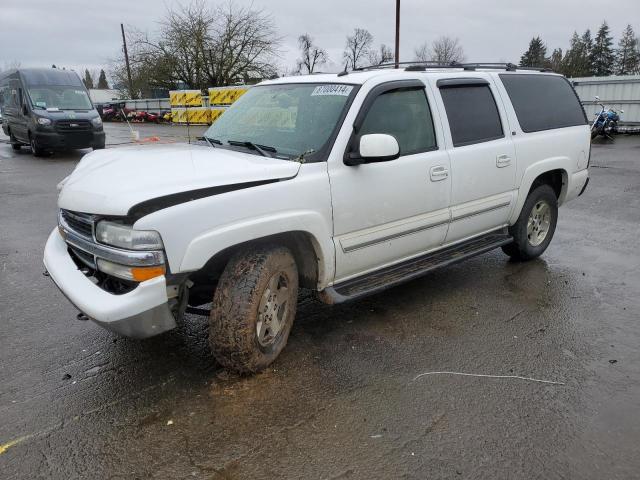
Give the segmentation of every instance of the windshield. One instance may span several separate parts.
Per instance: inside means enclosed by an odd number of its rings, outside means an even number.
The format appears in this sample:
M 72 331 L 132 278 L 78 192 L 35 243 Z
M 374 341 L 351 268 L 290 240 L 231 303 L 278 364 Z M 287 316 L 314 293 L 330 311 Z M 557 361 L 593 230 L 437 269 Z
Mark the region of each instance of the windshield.
M 311 154 L 320 151 L 330 138 L 354 90 L 354 86 L 342 84 L 278 84 L 253 87 L 237 101 L 206 131 L 205 136 L 218 144 L 227 145 L 229 141 L 237 146 L 241 142 L 245 145 L 252 144 L 268 148 L 277 157 L 293 158 Z
M 37 109 L 84 110 L 90 110 L 93 108 L 90 100 L 85 90 L 79 87 L 67 86 L 33 86 L 28 88 L 28 92 L 31 100 L 32 106 Z

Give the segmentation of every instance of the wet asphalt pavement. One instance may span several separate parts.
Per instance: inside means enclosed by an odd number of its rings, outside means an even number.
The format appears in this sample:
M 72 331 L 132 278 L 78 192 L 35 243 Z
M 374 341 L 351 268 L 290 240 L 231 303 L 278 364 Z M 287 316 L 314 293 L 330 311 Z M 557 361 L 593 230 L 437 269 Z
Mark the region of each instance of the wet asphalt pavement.
M 562 208 L 555 238 L 543 258 L 524 264 L 512 263 L 498 250 L 356 303 L 331 307 L 303 298 L 287 349 L 271 369 L 254 377 L 238 377 L 221 370 L 208 353 L 206 318 L 191 316 L 176 330 L 142 342 L 118 337 L 88 322 L 76 321 L 76 311 L 42 273 L 42 247 L 56 220 L 56 183 L 68 174 L 86 151 L 35 159 L 26 148 L 15 154 L 0 133 L 0 477 L 4 479 L 135 479 L 247 479 L 299 478 L 320 479 L 471 478 L 514 479 L 640 479 L 640 281 L 640 137 L 618 137 L 613 144 L 597 143 L 593 148 L 590 186 L 582 197 Z M 521 376 L 564 383 L 560 385 L 514 379 L 436 375 L 413 378 L 431 370 Z M 181 137 L 182 128 L 139 127 L 142 136 Z M 122 125 L 107 125 L 110 143 L 126 142 L 129 134 Z

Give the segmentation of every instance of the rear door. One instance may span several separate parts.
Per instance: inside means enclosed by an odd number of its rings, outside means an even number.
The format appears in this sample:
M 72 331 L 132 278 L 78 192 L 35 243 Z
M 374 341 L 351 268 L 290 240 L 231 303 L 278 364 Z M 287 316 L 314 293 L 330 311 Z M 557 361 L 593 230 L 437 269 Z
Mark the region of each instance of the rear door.
M 450 157 L 452 180 L 451 203 L 451 223 L 444 243 L 450 243 L 492 230 L 506 225 L 517 196 L 515 186 L 516 158 L 507 117 L 498 93 L 490 76 L 468 76 L 470 77 L 441 78 L 434 83 L 447 121 L 443 121 L 447 135 L 447 146 Z

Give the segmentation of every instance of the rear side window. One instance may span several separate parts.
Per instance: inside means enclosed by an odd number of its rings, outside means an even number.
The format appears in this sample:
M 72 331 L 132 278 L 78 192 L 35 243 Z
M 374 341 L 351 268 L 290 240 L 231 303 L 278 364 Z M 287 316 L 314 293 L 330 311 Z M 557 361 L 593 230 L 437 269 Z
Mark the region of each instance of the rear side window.
M 583 125 L 587 123 L 584 111 L 572 87 L 564 77 L 548 75 L 520 74 L 499 74 L 513 105 L 519 123 L 523 131 L 527 133 L 579 125 Z
M 445 107 L 451 132 L 454 147 L 469 145 L 493 140 L 504 137 L 503 129 L 495 100 L 488 85 L 480 84 L 476 85 L 455 85 L 439 88 Z
M 408 155 L 437 149 L 434 125 L 424 89 L 400 89 L 386 92 L 377 97 L 371 106 L 359 130 L 359 135 L 380 133 L 392 135 L 397 139 L 401 155 Z

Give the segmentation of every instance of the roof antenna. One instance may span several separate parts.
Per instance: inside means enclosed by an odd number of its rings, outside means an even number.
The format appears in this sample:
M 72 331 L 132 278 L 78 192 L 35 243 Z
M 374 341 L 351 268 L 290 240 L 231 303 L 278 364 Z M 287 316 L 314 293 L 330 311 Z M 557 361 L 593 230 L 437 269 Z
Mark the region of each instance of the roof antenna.
M 349 73 L 347 69 L 348 65 L 348 62 L 347 62 L 343 71 L 337 74 L 338 77 L 344 76 L 349 74 L 347 73 Z

